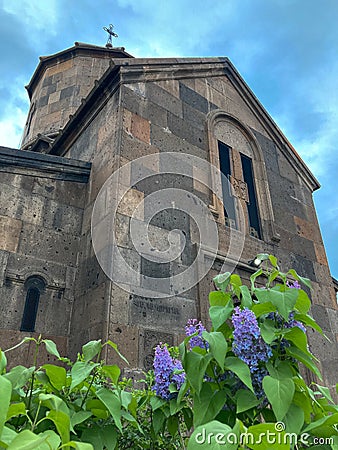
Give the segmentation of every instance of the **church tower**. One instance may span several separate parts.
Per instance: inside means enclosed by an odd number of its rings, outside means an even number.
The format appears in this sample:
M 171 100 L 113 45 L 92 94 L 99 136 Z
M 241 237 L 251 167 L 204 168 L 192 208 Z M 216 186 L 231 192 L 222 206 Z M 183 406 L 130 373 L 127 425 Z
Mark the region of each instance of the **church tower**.
M 53 55 L 40 57 L 40 61 L 29 83 L 26 87 L 30 101 L 30 107 L 23 135 L 21 149 L 42 152 L 47 152 L 55 138 L 88 95 L 94 86 L 96 80 L 100 79 L 114 59 L 127 58 L 133 57 L 122 48 L 102 47 L 76 42 L 74 46 Z

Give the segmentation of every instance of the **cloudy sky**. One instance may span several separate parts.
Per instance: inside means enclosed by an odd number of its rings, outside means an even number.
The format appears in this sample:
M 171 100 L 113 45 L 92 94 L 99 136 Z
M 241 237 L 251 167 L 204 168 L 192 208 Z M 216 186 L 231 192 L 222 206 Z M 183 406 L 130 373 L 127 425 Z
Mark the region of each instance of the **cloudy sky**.
M 338 275 L 338 204 L 337 195 L 338 171 L 338 56 L 338 0 L 98 0 L 0 0 L 0 145 L 18 148 L 28 108 L 28 97 L 23 86 L 28 83 L 41 55 L 51 54 L 73 45 L 75 41 L 104 45 L 107 39 L 102 27 L 113 23 L 119 36 L 114 42 L 114 46 L 124 46 L 127 52 L 139 57 L 198 56 L 228 56 L 232 61 L 256 95 L 312 170 L 322 186 L 314 195 L 316 205 L 332 273 L 337 279 Z

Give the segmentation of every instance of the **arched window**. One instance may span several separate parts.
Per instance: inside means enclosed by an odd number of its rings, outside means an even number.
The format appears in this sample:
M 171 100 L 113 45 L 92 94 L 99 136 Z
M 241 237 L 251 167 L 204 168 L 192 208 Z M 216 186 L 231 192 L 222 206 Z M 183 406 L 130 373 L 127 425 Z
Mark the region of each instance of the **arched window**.
M 26 280 L 25 284 L 26 296 L 24 310 L 21 324 L 20 331 L 31 332 L 35 331 L 35 325 L 39 302 L 41 294 L 43 293 L 45 289 L 46 283 L 42 277 L 38 276 L 31 276 Z
M 224 223 L 227 227 L 236 228 L 243 231 L 247 234 L 258 239 L 279 241 L 279 237 L 275 230 L 272 206 L 268 187 L 268 183 L 263 154 L 261 149 L 251 131 L 237 119 L 223 110 L 214 110 L 208 114 L 208 120 L 207 124 L 210 156 L 210 161 L 212 165 L 218 168 L 225 177 L 220 180 L 216 175 L 212 175 L 214 192 L 218 192 L 217 186 L 222 185 L 223 205 L 214 193 L 210 208 L 219 223 Z

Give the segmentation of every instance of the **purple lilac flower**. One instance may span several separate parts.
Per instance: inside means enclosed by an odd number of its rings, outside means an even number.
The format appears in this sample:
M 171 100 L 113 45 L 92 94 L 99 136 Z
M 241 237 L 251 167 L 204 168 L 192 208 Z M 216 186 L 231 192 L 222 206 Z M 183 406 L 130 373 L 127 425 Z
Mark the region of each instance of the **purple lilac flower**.
M 178 360 L 172 358 L 166 345 L 161 343 L 155 347 L 155 351 L 154 364 L 153 362 L 155 377 L 155 384 L 153 388 L 158 396 L 164 399 L 169 399 L 172 395 L 169 390 L 169 387 L 172 382 L 176 383 L 177 390 L 179 390 L 185 380 L 185 372 L 172 374 L 176 368 L 178 370 L 183 370 L 182 363 Z
M 285 282 L 287 283 L 285 284 L 290 288 L 301 289 L 301 287 L 300 283 L 296 280 L 291 283 L 290 281 Z
M 234 339 L 232 347 L 234 353 L 249 366 L 250 370 L 252 371 L 256 369 L 261 361 L 266 362 L 272 355 L 271 348 L 265 343 L 260 334 L 260 331 L 257 320 L 253 312 L 247 308 L 242 309 L 241 311 L 239 307 L 235 307 L 233 316 L 232 317 L 232 322 L 234 327 L 234 331 L 233 333 Z
M 299 328 L 305 333 L 306 331 L 306 327 L 300 322 L 294 319 L 294 314 L 296 314 L 292 311 L 289 315 L 288 321 L 284 321 L 284 320 L 280 314 L 276 312 L 269 313 L 267 317 L 268 319 L 276 321 L 277 324 L 281 329 L 282 327 L 287 328 L 292 328 L 297 326 Z
M 202 323 L 197 321 L 197 319 L 189 319 L 185 328 L 186 335 L 189 336 L 193 335 L 193 334 L 197 333 L 199 334 L 191 338 L 189 342 L 190 346 L 190 348 L 199 347 L 208 349 L 207 348 L 209 347 L 208 343 L 203 340 L 202 336 L 202 332 L 206 330 Z

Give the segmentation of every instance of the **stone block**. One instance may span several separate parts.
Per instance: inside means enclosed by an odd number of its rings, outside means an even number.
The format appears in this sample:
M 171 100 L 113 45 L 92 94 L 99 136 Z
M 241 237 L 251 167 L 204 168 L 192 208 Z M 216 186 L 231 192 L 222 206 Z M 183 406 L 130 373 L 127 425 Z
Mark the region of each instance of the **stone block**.
M 152 124 L 151 127 L 151 143 L 162 152 L 171 152 L 184 153 L 191 154 L 207 161 L 208 156 L 207 151 L 199 146 L 194 145 L 189 142 L 183 138 L 176 135 L 169 130 L 171 129 L 165 129 Z
M 108 338 L 117 345 L 118 348 L 126 359 L 128 360 L 130 368 L 134 368 L 139 367 L 138 362 L 139 335 L 138 328 L 134 326 L 120 324 L 120 323 L 117 324 L 111 323 L 109 329 L 109 334 Z M 126 367 L 126 363 L 119 357 L 115 350 L 107 346 L 108 353 L 107 358 L 107 364 L 118 364 L 120 368 Z
M 124 132 L 123 134 L 121 148 L 121 156 L 131 161 L 140 157 L 158 153 L 158 148 L 152 142 L 152 145 L 147 144 L 137 139 L 136 139 Z
M 327 312 L 329 319 L 332 332 L 338 337 L 338 309 L 327 308 Z M 337 342 L 338 344 L 338 341 Z
M 37 259 L 52 261 L 59 263 L 63 263 L 66 265 L 75 266 L 77 259 L 78 243 L 78 239 L 72 235 L 64 233 L 57 232 L 53 230 L 29 224 L 23 224 L 22 228 L 22 232 L 17 250 L 20 253 L 28 256 L 35 255 Z M 11 229 L 12 237 L 13 235 L 13 229 Z
M 179 82 L 176 80 L 171 79 L 169 80 L 164 80 L 158 81 L 155 83 L 159 85 L 159 86 L 167 91 L 176 97 L 179 98 Z
M 195 109 L 199 110 L 200 111 L 205 114 L 209 113 L 208 112 L 208 101 L 203 97 L 192 89 L 187 86 L 182 82 L 179 83 L 180 93 L 180 99 L 184 102 L 188 104 Z
M 145 370 L 149 370 L 153 368 L 154 348 L 160 343 L 166 343 L 170 346 L 174 345 L 174 335 L 170 333 L 163 331 L 159 331 L 148 329 L 140 329 L 139 346 L 139 354 L 138 367 L 144 368 Z
M 47 77 L 64 72 L 72 67 L 73 67 L 74 61 L 74 59 L 69 59 L 69 60 L 62 62 L 56 64 L 56 65 L 49 68 L 47 68 L 46 73 Z
M 332 332 L 328 313 L 328 309 L 321 305 L 315 304 L 313 304 L 311 308 L 312 315 L 313 317 L 324 332 Z
M 130 293 L 122 288 L 116 284 L 112 282 L 111 284 L 110 297 L 110 322 L 118 324 L 129 324 L 129 309 Z
M 307 333 L 308 335 L 308 339 L 310 351 L 323 363 L 325 361 L 332 361 L 337 358 L 338 350 L 338 346 L 335 340 L 335 336 L 330 332 L 325 333 L 329 340 L 322 336 L 317 332 L 311 329 L 309 329 Z
M 131 217 L 141 220 L 144 218 L 144 207 L 143 203 L 144 197 L 144 193 L 135 189 L 129 189 L 123 197 L 120 202 L 117 209 L 118 213 Z
M 149 298 L 132 295 L 130 301 L 130 317 L 131 323 L 136 324 L 142 323 L 142 326 L 158 329 L 169 329 L 173 330 L 184 331 L 184 328 L 189 318 L 196 317 L 196 305 L 194 300 L 189 300 L 182 297 L 160 298 Z
M 16 252 L 18 248 L 19 241 L 22 228 L 22 221 L 20 220 L 0 215 L 0 249 L 5 251 Z
M 316 259 L 318 263 L 324 265 L 324 266 L 328 266 L 328 264 L 325 250 L 324 246 L 320 243 L 314 242 L 315 253 L 316 255 Z M 319 234 L 319 231 L 318 232 Z
M 167 111 L 160 105 L 154 103 L 145 98 L 138 95 L 133 91 L 125 86 L 121 87 L 122 97 L 122 103 L 125 108 L 131 112 L 139 115 L 148 120 L 152 123 L 162 127 L 167 127 Z
M 146 84 L 146 98 L 151 102 L 156 104 L 175 115 L 179 117 L 183 116 L 182 106 L 182 102 L 178 98 L 171 94 L 166 90 L 162 88 L 154 83 L 150 82 Z
M 206 142 L 206 134 L 204 129 L 195 127 L 194 121 L 189 121 L 189 118 L 183 119 L 168 112 L 168 128 L 171 132 L 171 133 L 195 146 L 205 150 L 207 145 Z
M 317 242 L 321 242 L 320 232 L 319 231 L 317 223 L 310 222 L 301 218 L 295 215 L 294 219 L 297 229 L 297 234 L 300 236 L 310 240 L 315 241 L 315 247 L 317 246 Z
M 139 115 L 132 112 L 124 108 L 123 115 L 123 127 L 127 134 L 148 144 L 150 144 L 150 122 Z

